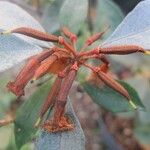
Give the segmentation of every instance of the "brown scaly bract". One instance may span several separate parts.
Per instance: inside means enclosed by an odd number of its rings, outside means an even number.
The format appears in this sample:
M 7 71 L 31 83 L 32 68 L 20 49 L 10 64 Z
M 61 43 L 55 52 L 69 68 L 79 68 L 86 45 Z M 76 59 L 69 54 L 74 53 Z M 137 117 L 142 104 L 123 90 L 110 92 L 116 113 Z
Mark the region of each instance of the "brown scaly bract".
M 7 86 L 9 90 L 13 92 L 16 96 L 20 97 L 20 96 L 24 95 L 24 89 L 27 84 L 30 80 L 36 80 L 48 73 L 52 73 L 57 76 L 55 81 L 40 112 L 39 116 L 40 116 L 35 125 L 35 126 L 39 126 L 41 122 L 44 115 L 51 106 L 54 106 L 54 114 L 52 119 L 45 122 L 43 128 L 51 132 L 55 132 L 59 131 L 70 130 L 74 128 L 74 126 L 68 117 L 64 115 L 67 98 L 70 89 L 76 77 L 78 71 L 81 66 L 84 66 L 90 69 L 100 79 L 107 85 L 115 90 L 124 96 L 135 110 L 137 108 L 133 102 L 132 102 L 127 90 L 123 87 L 117 82 L 109 75 L 107 73 L 109 66 L 109 62 L 105 56 L 111 54 L 124 55 L 138 52 L 141 53 L 145 53 L 149 54 L 149 52 L 140 47 L 136 45 L 130 45 L 114 46 L 103 48 L 100 46 L 93 49 L 89 51 L 86 51 L 87 47 L 97 40 L 101 38 L 105 31 L 101 33 L 97 33 L 92 36 L 85 41 L 85 43 L 80 51 L 77 51 L 76 48 L 77 36 L 73 33 L 69 31 L 66 27 L 62 28 L 62 32 L 68 40 L 61 36 L 57 37 L 57 36 L 45 33 L 31 28 L 22 27 L 10 31 L 9 33 L 14 33 L 23 34 L 30 37 L 44 41 L 56 43 L 54 47 L 45 50 L 39 54 L 36 55 L 29 59 L 27 63 L 23 68 L 19 74 L 14 82 L 9 82 Z M 94 58 L 99 60 L 104 64 L 97 66 L 92 66 L 86 63 L 90 58 Z M 3 34 L 7 34 L 4 31 Z

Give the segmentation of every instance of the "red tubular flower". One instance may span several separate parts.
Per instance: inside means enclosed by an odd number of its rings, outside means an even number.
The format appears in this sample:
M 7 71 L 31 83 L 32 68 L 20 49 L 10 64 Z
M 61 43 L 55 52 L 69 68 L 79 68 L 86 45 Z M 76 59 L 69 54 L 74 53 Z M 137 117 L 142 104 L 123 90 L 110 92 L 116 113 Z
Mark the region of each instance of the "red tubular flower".
M 48 56 L 52 54 L 51 48 L 50 50 L 46 50 L 40 54 L 32 57 L 33 58 L 30 58 L 28 62 L 21 71 L 14 82 L 9 82 L 7 85 L 8 89 L 13 92 L 16 96 L 20 97 L 20 96 L 24 95 L 24 89 L 26 85 L 32 78 L 36 70 L 40 64 L 41 61 L 48 57 Z

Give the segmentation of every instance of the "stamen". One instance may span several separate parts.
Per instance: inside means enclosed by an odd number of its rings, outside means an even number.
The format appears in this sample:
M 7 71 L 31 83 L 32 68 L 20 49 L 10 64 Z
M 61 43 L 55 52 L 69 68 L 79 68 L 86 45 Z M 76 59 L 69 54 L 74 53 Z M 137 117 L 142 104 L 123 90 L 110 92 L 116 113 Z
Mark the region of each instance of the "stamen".
M 150 55 L 150 51 L 145 51 L 145 54 Z
M 132 100 L 129 100 L 129 103 L 136 111 L 137 107 L 133 102 Z
M 42 120 L 40 117 L 39 117 L 36 122 L 34 126 L 36 128 L 38 128 Z

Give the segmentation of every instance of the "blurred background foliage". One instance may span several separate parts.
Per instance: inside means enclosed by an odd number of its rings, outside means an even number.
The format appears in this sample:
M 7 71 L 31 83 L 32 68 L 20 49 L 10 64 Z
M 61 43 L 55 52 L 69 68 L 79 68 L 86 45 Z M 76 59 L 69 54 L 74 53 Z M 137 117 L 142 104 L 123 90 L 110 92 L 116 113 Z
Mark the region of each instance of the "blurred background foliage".
M 142 111 L 113 114 L 97 105 L 92 103 L 90 98 L 84 93 L 82 88 L 78 84 L 73 86 L 71 95 L 76 113 L 84 130 L 85 136 L 87 137 L 86 150 L 115 149 L 126 149 L 131 150 L 150 149 L 150 121 L 149 117 L 150 103 L 149 98 L 150 94 L 149 89 L 150 77 L 148 69 L 150 63 L 146 56 L 142 64 L 139 66 L 138 62 L 134 62 L 135 67 L 131 68 L 128 64 L 133 64 L 132 59 L 127 62 L 123 60 L 120 64 L 112 59 L 112 71 L 116 72 L 119 79 L 123 79 L 132 85 L 138 91 L 141 98 L 146 107 L 146 112 Z M 9 93 L 6 88 L 3 89 L 8 81 L 16 75 L 16 69 L 9 69 L 9 73 L 4 73 L 0 75 L 0 98 L 1 96 L 0 105 L 0 118 L 3 118 L 7 114 L 15 112 L 16 108 L 20 107 L 17 113 L 17 119 L 15 123 L 15 131 L 17 147 L 18 147 L 22 150 L 30 150 L 34 148 L 33 142 L 38 134 L 34 135 L 34 129 L 30 127 L 34 124 L 34 120 L 37 116 L 36 112 L 42 104 L 43 94 L 46 90 L 48 85 L 42 85 L 39 90 L 45 89 L 40 96 L 37 91 L 35 94 L 31 95 L 36 89 L 39 83 L 27 88 L 28 93 L 27 96 L 16 102 L 16 99 L 13 94 Z M 83 41 L 93 33 L 103 31 L 106 25 L 110 25 L 110 28 L 101 41 L 98 41 L 94 46 L 105 40 L 115 29 L 127 14 L 138 4 L 140 0 L 101 0 L 89 0 L 87 21 L 83 22 L 76 18 L 80 14 L 75 14 L 74 20 L 67 20 L 71 29 L 79 35 L 78 48 L 82 46 Z M 59 34 L 60 25 L 65 19 L 62 13 L 69 3 L 65 4 L 65 0 L 6 0 L 15 3 L 23 8 L 41 23 L 47 32 L 55 34 Z M 16 150 L 13 128 L 14 130 L 14 123 L 0 128 L 0 150 Z M 22 122 L 31 114 L 26 113 L 25 116 L 23 113 L 28 112 L 27 107 L 30 106 L 30 110 L 34 107 L 31 118 L 32 122 L 28 122 L 28 119 L 25 120 L 31 125 L 27 127 L 27 132 L 23 133 L 19 132 L 21 125 L 17 123 Z M 82 68 L 78 77 L 81 81 L 87 77 L 88 72 Z M 72 24 L 77 24 L 73 29 Z M 37 96 L 40 101 L 36 102 Z M 28 98 L 28 102 L 24 100 Z M 72 13 L 70 9 L 68 12 Z M 32 141 L 28 141 L 32 138 Z M 23 120 L 18 120 L 23 118 Z M 110 145 L 115 145 L 111 147 Z M 20 111 L 24 112 L 20 113 Z

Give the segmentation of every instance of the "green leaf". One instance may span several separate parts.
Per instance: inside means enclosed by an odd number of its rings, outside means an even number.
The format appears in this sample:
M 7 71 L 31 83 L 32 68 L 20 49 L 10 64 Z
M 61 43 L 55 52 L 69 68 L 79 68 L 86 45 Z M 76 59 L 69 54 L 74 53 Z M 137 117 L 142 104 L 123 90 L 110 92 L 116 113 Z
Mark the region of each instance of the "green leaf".
M 34 127 L 34 125 L 38 117 L 39 111 L 43 103 L 47 96 L 48 92 L 50 89 L 50 87 L 51 83 L 49 82 L 40 87 L 31 97 L 27 100 L 26 101 L 18 110 L 16 115 L 15 126 L 15 134 L 16 144 L 19 150 L 19 148 L 20 148 L 26 143 L 33 138 L 37 130 Z
M 61 26 L 65 26 L 69 27 L 70 30 L 76 33 L 77 33 L 84 22 L 87 16 L 88 6 L 88 1 L 86 0 L 65 0 L 61 8 L 60 13 L 60 20 Z
M 50 33 L 53 33 L 57 31 L 60 27 L 59 18 L 59 14 L 61 6 L 63 2 L 63 0 L 56 0 L 51 4 L 46 5 L 45 9 L 44 7 L 44 12 L 42 18 L 42 24 L 46 30 L 47 31 Z
M 112 112 L 124 112 L 133 110 L 129 104 L 126 98 L 111 88 L 105 85 L 102 87 L 98 87 L 86 81 L 87 82 L 82 83 L 83 86 L 86 92 L 87 92 L 94 102 L 95 102 L 106 109 Z M 128 84 L 124 82 L 120 81 L 118 82 L 128 91 L 130 96 L 132 100 L 138 107 L 143 108 L 144 108 L 144 106 L 141 101 L 139 97 L 137 92 Z
M 117 4 L 116 4 L 111 0 L 99 0 L 98 3 L 97 14 L 95 22 L 94 29 L 97 32 L 102 31 L 105 27 L 105 26 L 109 25 L 110 27 L 109 31 L 106 35 L 106 36 L 110 35 L 115 28 L 119 25 L 122 20 L 123 20 L 124 16 L 122 11 Z

